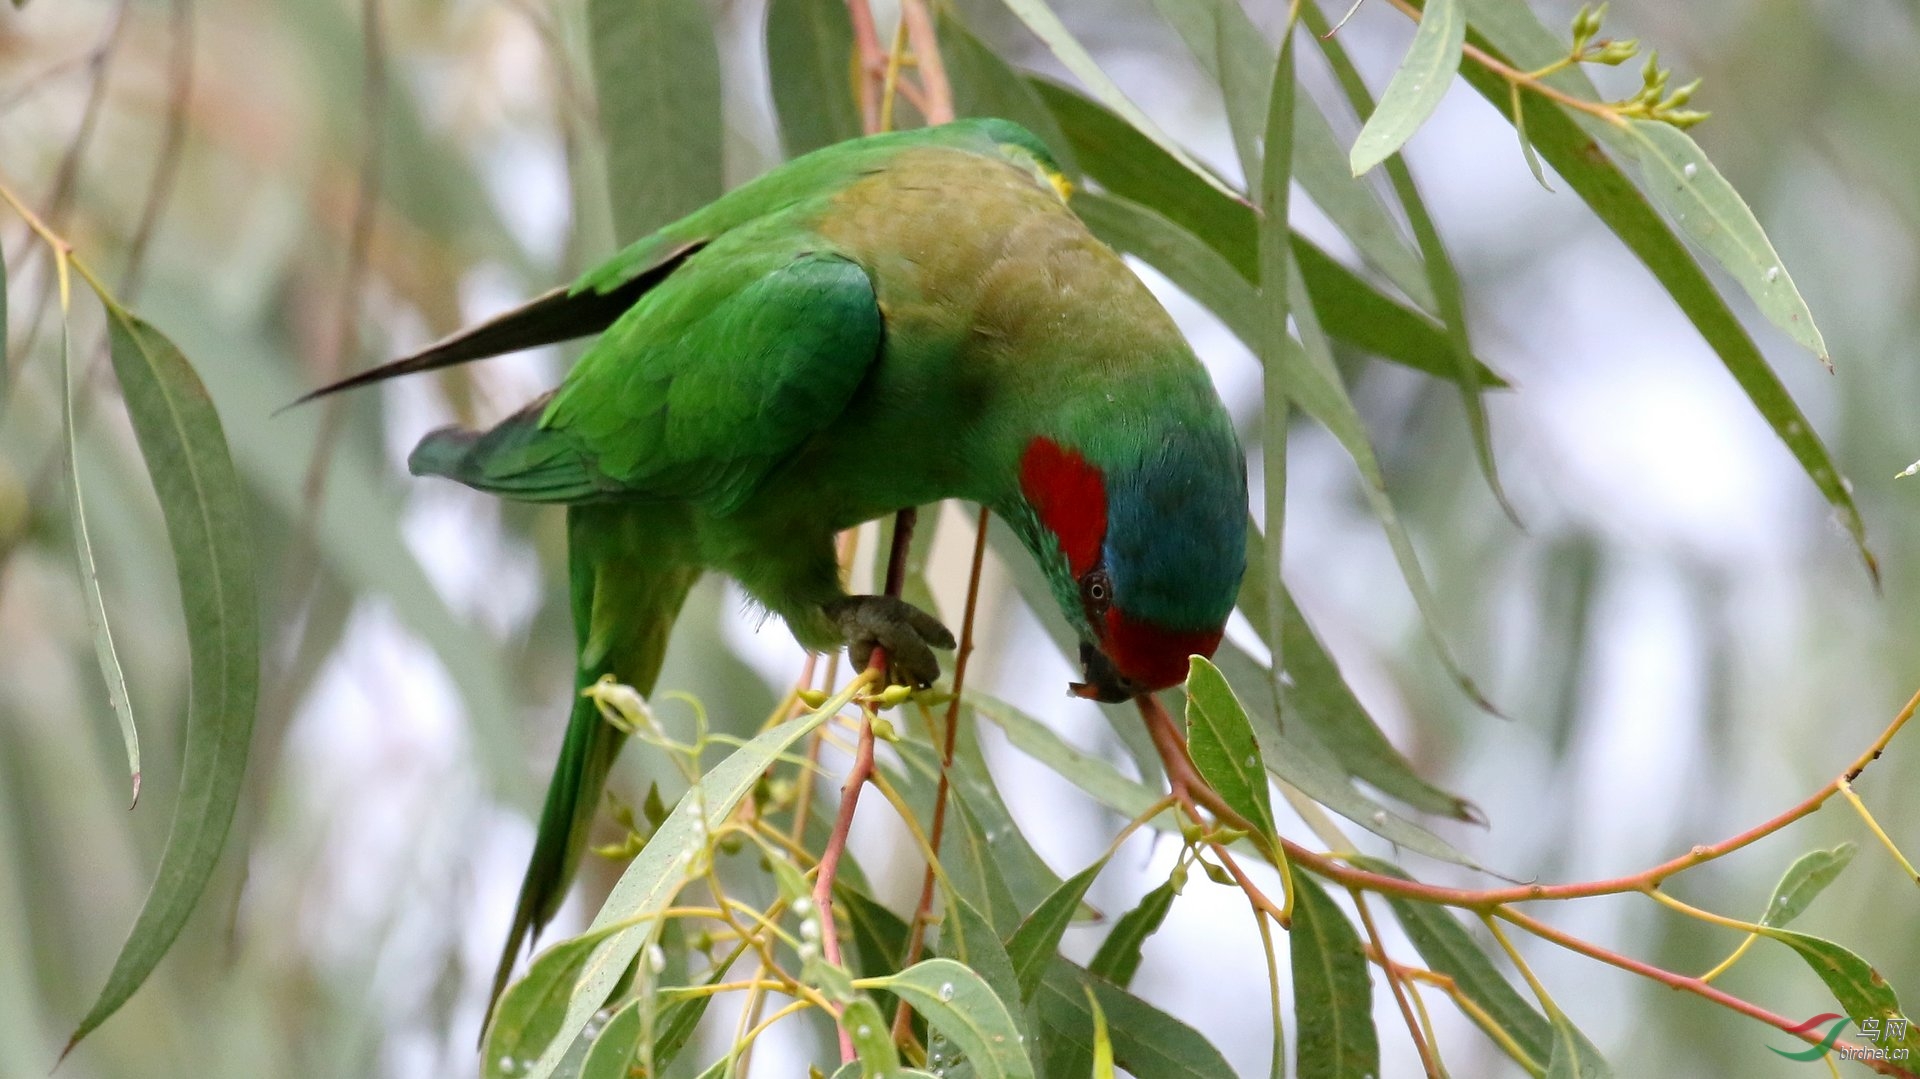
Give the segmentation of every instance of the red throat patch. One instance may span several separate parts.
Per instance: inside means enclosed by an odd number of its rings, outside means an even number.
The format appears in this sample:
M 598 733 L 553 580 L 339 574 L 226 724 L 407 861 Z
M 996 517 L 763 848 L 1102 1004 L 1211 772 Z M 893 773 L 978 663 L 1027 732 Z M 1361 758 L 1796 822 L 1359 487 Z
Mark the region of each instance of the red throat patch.
M 1020 461 L 1021 490 L 1044 526 L 1055 535 L 1076 578 L 1091 570 L 1098 562 L 1107 527 L 1107 505 L 1104 478 L 1100 470 L 1073 451 L 1041 436 L 1030 441 Z
M 1116 669 L 1124 676 L 1140 683 L 1146 691 L 1156 691 L 1177 685 L 1187 678 L 1190 656 L 1197 655 L 1210 658 L 1216 650 L 1222 637 L 1222 631 L 1171 631 L 1152 624 L 1128 618 L 1116 607 L 1106 613 L 1106 652 Z

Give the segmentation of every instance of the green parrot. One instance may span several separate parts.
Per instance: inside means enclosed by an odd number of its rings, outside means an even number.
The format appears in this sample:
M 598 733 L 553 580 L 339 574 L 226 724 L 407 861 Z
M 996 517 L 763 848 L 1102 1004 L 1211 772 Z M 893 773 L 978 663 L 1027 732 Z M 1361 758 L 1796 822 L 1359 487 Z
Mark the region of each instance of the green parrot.
M 412 355 L 314 392 L 309 398 L 386 378 L 599 333 L 560 386 L 484 432 L 448 428 L 429 433 L 412 453 L 409 469 L 517 500 L 566 504 L 578 687 L 608 676 L 651 693 L 674 620 L 693 582 L 708 569 L 731 575 L 810 650 L 847 646 L 857 666 L 882 647 L 895 682 L 929 685 L 954 639 L 936 618 L 894 597 L 846 594 L 835 555 L 835 533 L 907 507 L 956 498 L 984 505 L 1006 522 L 1043 569 L 1060 609 L 1081 640 L 1082 696 L 1113 703 L 1179 684 L 1193 655 L 1214 653 L 1245 569 L 1246 461 L 1214 387 L 1168 314 L 1117 254 L 1095 238 L 1065 204 L 1069 187 L 1041 140 L 1007 120 L 981 119 L 852 140 L 797 158 L 633 244 L 574 284 Z M 495 984 L 496 997 L 521 948 L 560 906 L 623 735 L 582 698 L 573 708 Z

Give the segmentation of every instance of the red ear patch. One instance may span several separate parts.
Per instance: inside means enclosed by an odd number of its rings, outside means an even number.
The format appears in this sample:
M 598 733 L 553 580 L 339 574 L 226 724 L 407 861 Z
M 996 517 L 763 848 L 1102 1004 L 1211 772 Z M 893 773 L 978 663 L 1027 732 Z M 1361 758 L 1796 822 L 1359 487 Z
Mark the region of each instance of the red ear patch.
M 1021 490 L 1044 526 L 1056 536 L 1076 578 L 1096 566 L 1107 527 L 1107 505 L 1103 473 L 1078 454 L 1046 438 L 1037 436 L 1030 442 L 1020 461 Z

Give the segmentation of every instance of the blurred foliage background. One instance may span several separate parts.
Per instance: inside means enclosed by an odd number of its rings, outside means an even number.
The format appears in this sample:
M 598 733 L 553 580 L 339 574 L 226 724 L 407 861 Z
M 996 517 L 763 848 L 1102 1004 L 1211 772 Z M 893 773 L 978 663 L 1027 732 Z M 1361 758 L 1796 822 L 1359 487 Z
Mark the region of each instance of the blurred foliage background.
M 220 409 L 257 514 L 267 660 L 247 797 L 209 897 L 151 984 L 62 1067 L 63 1076 L 407 1076 L 464 1073 L 571 682 L 559 516 L 405 477 L 404 452 L 430 425 L 498 416 L 553 382 L 568 356 L 537 352 L 351 398 L 340 412 L 273 410 L 331 375 L 401 352 L 571 276 L 615 247 L 587 73 L 583 4 L 311 0 L 37 0 L 0 14 L 0 177 L 28 198 L 192 357 Z M 1352 356 L 1345 370 L 1443 607 L 1445 635 L 1506 719 L 1474 709 L 1439 665 L 1347 461 L 1318 427 L 1294 425 L 1288 581 L 1361 697 L 1430 779 L 1477 802 L 1489 826 L 1432 825 L 1483 863 L 1522 880 L 1622 875 L 1759 822 L 1831 779 L 1920 682 L 1919 482 L 1893 478 L 1920 450 L 1914 422 L 1920 187 L 1910 115 L 1920 100 L 1920 23 L 1896 0 L 1618 0 L 1608 27 L 1658 45 L 1668 65 L 1706 78 L 1698 140 L 1754 207 L 1826 330 L 1835 376 L 1735 303 L 1852 482 L 1885 578 L 1877 593 L 1824 503 L 1656 283 L 1573 195 L 1536 186 L 1502 117 L 1461 85 L 1406 150 L 1464 278 L 1477 353 L 1515 386 L 1488 399 L 1500 469 L 1525 531 L 1505 519 L 1476 470 L 1456 391 L 1442 382 Z M 0 1075 L 43 1075 L 110 963 L 151 878 L 176 780 L 186 681 L 178 597 L 158 512 L 83 317 L 75 357 L 101 395 L 80 436 L 96 545 L 146 746 L 148 794 L 128 813 L 122 751 L 93 659 L 59 482 L 57 327 L 45 314 L 49 262 L 13 218 L 0 219 L 13 304 L 0 438 Z M 1623 1075 L 1782 1074 L 1764 1026 L 1541 946 L 1528 957 Z M 1204 1031 L 1244 1074 L 1265 1066 L 1267 1007 L 1253 926 L 1236 894 L 1191 887 L 1149 949 L 1135 991 Z M 1071 0 L 1060 13 L 1149 114 L 1225 175 L 1240 171 L 1215 89 L 1145 0 Z M 682 619 L 661 686 L 692 691 L 721 722 L 750 727 L 797 673 L 801 654 L 778 624 L 761 625 L 732 585 L 708 579 Z M 997 572 L 990 579 L 977 682 L 1110 760 L 1127 759 L 1099 708 L 1058 695 L 1069 672 Z M 1911 884 L 1870 845 L 1804 925 L 1868 954 L 1897 985 L 1920 987 Z M 1105 848 L 1113 818 L 989 731 L 980 740 L 1018 821 L 1047 862 L 1069 873 Z M 716 0 L 729 185 L 778 162 L 758 0 Z M 1543 914 L 1564 928 L 1677 970 L 1705 970 L 1736 943 L 1631 896 L 1558 905 Z M 1861 835 L 1857 818 L 1835 808 L 1683 882 L 1697 906 L 1750 912 L 1797 853 Z M 1258 367 L 1213 317 L 1151 274 L 1249 433 L 1258 429 Z M 1785 950 L 1760 948 L 1723 985 L 1794 1018 L 1832 1009 L 1826 993 Z M 1916 748 L 1900 743 L 1860 789 L 1898 839 L 1920 844 Z M 863 816 L 853 848 L 885 897 L 909 903 L 919 866 L 899 829 Z M 1404 52 L 1411 24 L 1376 2 L 1339 32 L 1377 89 Z M 996 4 L 960 4 L 981 36 L 1020 67 L 1065 74 Z M 1166 870 L 1143 837 L 1095 887 L 1094 906 L 1120 911 Z M 1440 1041 L 1455 1075 L 1520 1074 L 1441 1004 Z M 934 593 L 956 613 L 970 529 L 950 507 L 932 544 Z M 1417 1068 L 1387 996 L 1375 993 L 1388 1076 Z M 756 1054 L 756 1075 L 788 1075 L 821 1045 L 779 1041 Z M 571 924 L 595 908 L 616 867 L 591 864 Z M 617 783 L 631 793 L 669 771 L 630 751 Z M 1487 878 L 1422 866 L 1430 880 L 1480 887 Z M 1316 97 L 1331 85 L 1316 56 L 1302 55 Z M 1536 3 L 1547 25 L 1565 26 L 1572 4 Z M 1632 72 L 1599 72 L 1609 93 L 1631 93 Z M 1249 9 L 1272 39 L 1282 5 Z M 1328 235 L 1302 200 L 1297 227 Z

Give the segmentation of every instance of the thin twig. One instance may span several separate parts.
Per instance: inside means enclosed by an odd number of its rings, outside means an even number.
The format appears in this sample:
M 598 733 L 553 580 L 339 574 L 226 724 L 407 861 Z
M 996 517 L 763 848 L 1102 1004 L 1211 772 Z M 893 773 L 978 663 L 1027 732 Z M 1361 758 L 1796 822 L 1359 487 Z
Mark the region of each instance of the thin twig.
M 956 118 L 952 91 L 940 53 L 934 25 L 923 0 L 901 0 L 901 17 L 910 40 L 920 87 L 924 92 L 924 101 L 915 102 L 928 124 L 944 124 Z
M 989 511 L 983 506 L 979 509 L 975 543 L 962 619 L 960 640 L 956 654 L 951 698 L 946 711 L 940 770 L 928 843 L 938 853 L 943 838 L 950 792 L 950 774 L 957 744 L 958 721 L 969 658 L 974 648 L 973 635 L 989 525 Z M 935 891 L 935 865 L 929 862 L 924 871 L 921 891 L 911 924 L 907 953 L 902 969 L 915 963 L 921 954 Z M 892 1035 L 899 1042 L 910 1028 L 910 1008 L 902 1000 L 894 1018 Z
M 1385 962 L 1382 967 L 1386 980 L 1395 999 L 1428 1079 L 1441 1079 L 1442 1073 L 1436 1054 L 1424 1035 L 1409 999 L 1407 990 L 1393 964 Z M 1361 890 L 1350 888 L 1349 893 L 1355 905 L 1362 925 L 1374 950 L 1384 958 L 1386 954 L 1385 945 Z

